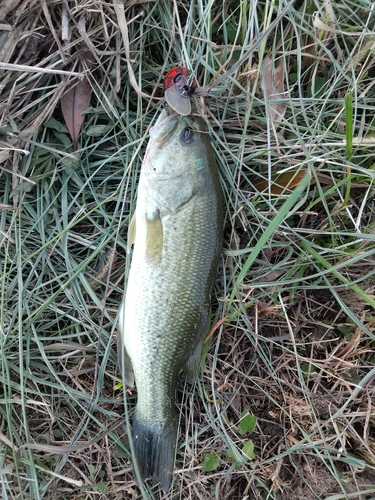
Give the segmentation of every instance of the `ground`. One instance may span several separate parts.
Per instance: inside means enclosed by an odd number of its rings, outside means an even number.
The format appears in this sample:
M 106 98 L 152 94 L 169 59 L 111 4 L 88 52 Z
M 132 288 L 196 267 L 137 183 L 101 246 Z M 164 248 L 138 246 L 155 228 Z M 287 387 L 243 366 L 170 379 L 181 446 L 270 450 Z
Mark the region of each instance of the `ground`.
M 279 2 L 160 2 L 5 0 L 0 5 L 0 254 L 1 275 L 0 310 L 0 476 L 3 499 L 89 500 L 152 498 L 308 500 L 371 499 L 375 497 L 374 216 L 374 106 L 373 11 L 368 2 Z M 197 380 L 189 386 L 181 374 L 176 398 L 179 411 L 179 440 L 173 486 L 167 495 L 150 481 L 140 487 L 135 483 L 128 437 L 137 391 L 124 388 L 116 357 L 117 318 L 131 258 L 127 250 L 127 229 L 134 210 L 139 173 L 151 126 L 163 102 L 163 75 L 175 64 L 182 64 L 195 73 L 198 85 L 193 101 L 205 122 L 217 160 L 224 195 L 225 217 L 223 249 L 212 300 L 208 335 Z

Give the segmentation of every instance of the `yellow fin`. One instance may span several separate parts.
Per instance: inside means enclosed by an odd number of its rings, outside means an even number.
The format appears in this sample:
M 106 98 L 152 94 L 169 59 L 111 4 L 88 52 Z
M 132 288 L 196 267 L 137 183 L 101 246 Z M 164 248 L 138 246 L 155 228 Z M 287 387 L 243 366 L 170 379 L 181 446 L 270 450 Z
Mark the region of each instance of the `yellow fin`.
M 159 210 L 145 214 L 146 222 L 146 257 L 151 263 L 157 264 L 161 262 L 163 245 L 163 232 L 162 223 Z
M 128 233 L 127 250 L 128 254 L 130 251 L 131 247 L 134 243 L 136 235 L 136 213 L 134 213 L 131 219 L 128 229 Z

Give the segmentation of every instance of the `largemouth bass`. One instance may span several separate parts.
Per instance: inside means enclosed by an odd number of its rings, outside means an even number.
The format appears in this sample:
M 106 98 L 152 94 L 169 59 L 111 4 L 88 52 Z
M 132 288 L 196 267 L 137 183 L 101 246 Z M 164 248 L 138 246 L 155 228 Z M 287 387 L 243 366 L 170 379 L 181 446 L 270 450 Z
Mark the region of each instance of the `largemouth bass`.
M 183 116 L 163 110 L 150 132 L 150 138 L 141 169 L 135 213 L 129 228 L 128 247 L 135 243 L 125 296 L 119 315 L 118 348 L 119 362 L 123 366 L 125 383 L 132 388 L 136 382 L 138 400 L 134 413 L 132 435 L 135 457 L 142 481 L 151 476 L 168 492 L 175 460 L 177 430 L 175 402 L 175 391 L 179 373 L 182 368 L 189 381 L 193 380 L 198 367 L 205 336 L 209 303 L 222 242 L 222 198 L 217 167 L 209 138 L 201 119 L 190 116 Z

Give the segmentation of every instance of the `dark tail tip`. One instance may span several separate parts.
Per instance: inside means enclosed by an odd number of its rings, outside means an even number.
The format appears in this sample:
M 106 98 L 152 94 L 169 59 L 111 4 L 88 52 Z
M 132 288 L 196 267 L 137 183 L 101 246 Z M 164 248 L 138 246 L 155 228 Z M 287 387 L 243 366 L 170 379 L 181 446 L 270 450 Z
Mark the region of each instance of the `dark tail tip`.
M 175 459 L 176 439 L 176 428 L 173 421 L 165 421 L 160 424 L 148 421 L 138 417 L 136 411 L 133 421 L 133 430 L 132 434 L 135 457 L 142 481 L 152 476 L 156 482 L 160 482 L 162 487 L 165 492 L 169 490 L 171 482 Z

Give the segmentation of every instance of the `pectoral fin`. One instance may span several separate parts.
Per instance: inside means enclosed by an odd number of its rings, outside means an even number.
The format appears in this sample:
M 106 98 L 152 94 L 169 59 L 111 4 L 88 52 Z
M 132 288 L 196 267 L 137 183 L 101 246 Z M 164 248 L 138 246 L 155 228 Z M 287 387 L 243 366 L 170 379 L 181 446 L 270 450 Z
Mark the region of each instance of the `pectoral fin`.
M 163 230 L 161 218 L 159 209 L 149 213 L 145 214 L 146 222 L 146 258 L 154 264 L 159 264 L 162 258 L 163 242 Z

